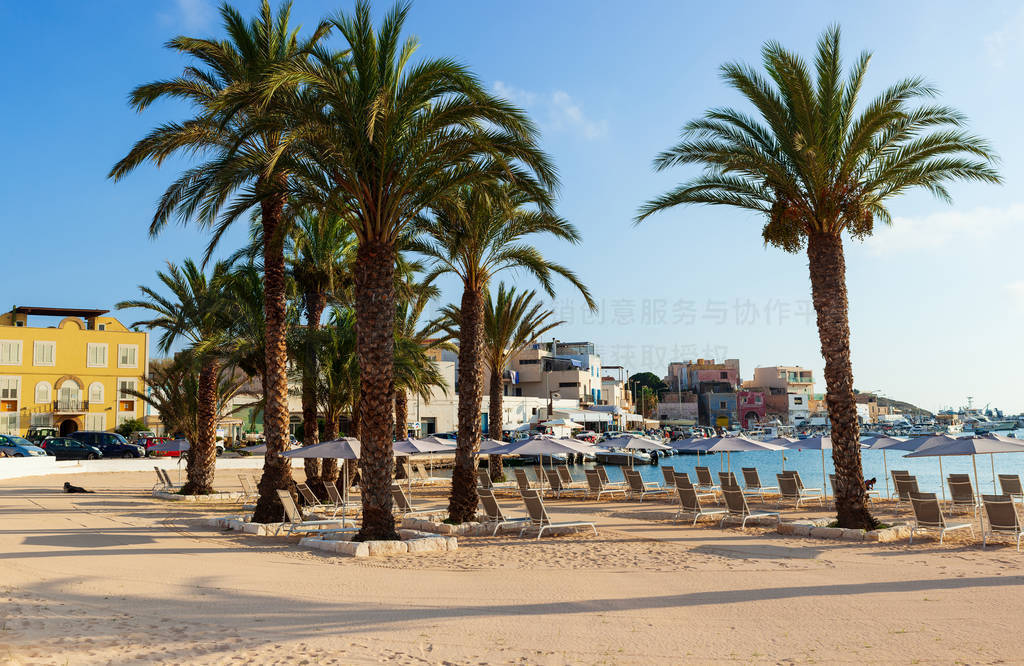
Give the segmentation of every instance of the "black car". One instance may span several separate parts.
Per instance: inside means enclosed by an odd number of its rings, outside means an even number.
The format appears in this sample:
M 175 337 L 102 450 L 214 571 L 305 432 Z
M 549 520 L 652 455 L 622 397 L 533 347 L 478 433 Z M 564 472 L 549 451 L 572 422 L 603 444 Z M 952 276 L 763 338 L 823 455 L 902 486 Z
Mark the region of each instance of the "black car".
M 104 457 L 102 451 L 98 448 L 68 437 L 49 437 L 38 445 L 45 450 L 47 454 L 54 457 L 58 460 L 92 460 Z
M 145 456 L 145 448 L 130 443 L 121 435 L 116 433 L 93 431 L 77 431 L 69 435 L 69 437 L 88 445 L 98 448 L 106 458 L 140 458 Z

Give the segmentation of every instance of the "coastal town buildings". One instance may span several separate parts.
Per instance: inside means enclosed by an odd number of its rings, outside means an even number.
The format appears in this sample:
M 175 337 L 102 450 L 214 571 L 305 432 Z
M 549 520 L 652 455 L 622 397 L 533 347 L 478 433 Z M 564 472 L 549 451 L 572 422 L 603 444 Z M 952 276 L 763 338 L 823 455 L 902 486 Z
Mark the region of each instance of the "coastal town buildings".
M 0 434 L 25 435 L 30 427 L 55 427 L 62 436 L 80 430 L 110 431 L 128 419 L 141 419 L 145 416 L 144 402 L 126 391 L 143 391 L 149 363 L 148 334 L 130 330 L 104 310 L 79 308 L 26 307 L 22 306 L 0 315 Z

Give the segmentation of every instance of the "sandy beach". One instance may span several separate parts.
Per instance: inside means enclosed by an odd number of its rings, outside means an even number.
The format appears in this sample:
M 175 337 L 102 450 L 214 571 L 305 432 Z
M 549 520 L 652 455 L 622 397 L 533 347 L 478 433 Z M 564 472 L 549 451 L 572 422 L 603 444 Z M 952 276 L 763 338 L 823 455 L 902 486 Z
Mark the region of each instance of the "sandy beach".
M 200 519 L 230 510 L 159 501 L 148 496 L 152 473 L 77 474 L 74 482 L 96 492 L 86 496 L 59 493 L 63 478 L 52 476 L 0 482 L 0 558 L 0 662 L 14 664 L 165 664 L 538 663 L 990 663 L 1019 661 L 1019 618 L 1024 609 L 1022 555 L 1003 543 L 986 551 L 966 537 L 953 537 L 942 547 L 928 537 L 916 544 L 855 544 L 779 536 L 762 528 L 686 527 L 668 520 L 674 510 L 663 502 L 551 500 L 553 519 L 593 517 L 600 533 L 530 541 L 509 536 L 461 539 L 457 552 L 360 561 L 299 549 L 295 539 L 251 537 L 206 527 Z M 443 494 L 416 490 L 418 502 L 442 506 Z M 230 489 L 233 474 L 218 475 L 218 487 Z M 503 499 L 503 506 L 521 515 L 516 501 Z

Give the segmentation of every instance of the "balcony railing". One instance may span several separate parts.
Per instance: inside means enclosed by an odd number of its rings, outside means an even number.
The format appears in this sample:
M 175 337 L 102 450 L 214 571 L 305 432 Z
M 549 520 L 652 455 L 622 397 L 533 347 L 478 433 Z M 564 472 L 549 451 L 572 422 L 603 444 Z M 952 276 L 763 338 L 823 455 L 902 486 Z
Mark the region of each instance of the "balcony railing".
M 54 401 L 54 413 L 70 414 L 83 413 L 88 412 L 88 401 L 77 399 L 59 399 Z

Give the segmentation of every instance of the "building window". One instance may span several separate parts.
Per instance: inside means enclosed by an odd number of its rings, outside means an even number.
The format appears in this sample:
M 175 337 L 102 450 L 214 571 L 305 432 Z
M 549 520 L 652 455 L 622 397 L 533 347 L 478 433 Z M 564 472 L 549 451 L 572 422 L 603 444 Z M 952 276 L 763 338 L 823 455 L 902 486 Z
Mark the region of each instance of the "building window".
M 726 371 L 721 371 L 720 374 L 720 379 L 728 379 L 728 372 Z
M 118 368 L 138 368 L 138 345 L 118 345 Z
M 18 422 L 18 412 L 0 412 L 0 434 L 15 435 L 19 435 Z
M 106 415 L 102 413 L 95 414 L 89 413 L 85 415 L 84 420 L 85 430 L 92 431 L 102 431 L 106 430 Z
M 794 399 L 794 404 L 797 405 L 802 405 L 803 401 L 802 397 L 797 397 L 795 398 Z
M 578 387 L 580 386 L 579 382 L 560 382 L 558 386 L 562 388 L 571 387 Z
M 53 423 L 53 418 L 51 413 L 32 413 L 30 420 L 30 426 L 35 427 L 52 427 Z
M 0 365 L 21 365 L 21 351 L 22 341 L 0 341 Z
M 104 343 L 89 343 L 87 346 L 87 367 L 107 367 L 107 353 L 108 345 Z
M 19 397 L 19 384 L 20 382 L 18 377 L 0 377 L 0 401 L 17 401 Z
M 725 401 L 720 401 L 720 409 L 727 409 L 727 402 Z
M 33 366 L 53 366 L 55 363 L 55 342 L 49 341 L 35 341 L 34 346 Z
M 137 383 L 135 379 L 118 379 L 118 397 L 117 410 L 119 413 L 117 426 L 121 424 L 120 413 L 127 413 L 130 419 L 134 417 L 135 409 L 135 396 L 128 392 L 129 390 L 133 391 L 137 390 Z
M 96 404 L 102 404 L 104 401 L 104 388 L 101 382 L 93 382 L 89 388 L 89 402 Z
M 47 381 L 42 381 L 37 383 L 35 390 L 35 403 L 40 404 L 45 404 L 51 402 L 51 385 Z
M 532 365 L 539 364 L 539 359 L 523 359 L 519 360 L 519 365 Z

